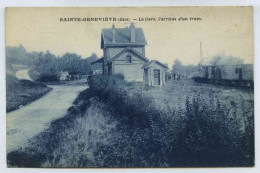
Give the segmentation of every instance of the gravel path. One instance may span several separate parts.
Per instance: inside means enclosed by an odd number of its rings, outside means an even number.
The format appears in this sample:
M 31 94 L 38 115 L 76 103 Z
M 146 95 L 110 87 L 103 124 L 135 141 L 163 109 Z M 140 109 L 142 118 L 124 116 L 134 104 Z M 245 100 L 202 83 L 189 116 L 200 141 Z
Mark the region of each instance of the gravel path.
M 75 99 L 80 92 L 88 87 L 85 85 L 57 85 L 53 86 L 48 86 L 54 89 L 43 97 L 35 101 L 30 104 L 15 111 L 11 112 L 7 114 L 7 152 L 26 146 L 28 139 L 30 139 L 41 132 L 45 129 L 48 128 L 51 122 L 56 119 L 62 117 L 66 114 L 67 110 L 72 104 Z

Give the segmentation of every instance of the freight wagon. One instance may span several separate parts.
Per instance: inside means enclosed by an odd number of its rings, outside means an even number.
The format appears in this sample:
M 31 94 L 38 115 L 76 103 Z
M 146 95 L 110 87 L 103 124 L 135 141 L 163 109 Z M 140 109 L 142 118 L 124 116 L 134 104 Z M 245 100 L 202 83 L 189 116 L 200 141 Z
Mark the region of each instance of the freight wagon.
M 212 66 L 214 65 L 203 66 L 203 70 L 202 75 L 204 77 L 194 77 L 195 82 L 208 83 L 223 85 L 238 86 L 253 87 L 254 83 L 253 74 L 253 64 L 242 64 L 240 65 L 220 65 Z

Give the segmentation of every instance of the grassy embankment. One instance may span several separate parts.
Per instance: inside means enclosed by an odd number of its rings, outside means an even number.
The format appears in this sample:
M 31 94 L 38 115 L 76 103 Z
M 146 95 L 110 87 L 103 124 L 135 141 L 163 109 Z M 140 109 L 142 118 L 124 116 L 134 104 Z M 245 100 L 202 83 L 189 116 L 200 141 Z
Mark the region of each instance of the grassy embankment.
M 168 99 L 166 104 L 159 99 L 154 99 L 154 89 L 150 89 L 147 93 L 144 89 L 136 89 L 133 83 L 127 83 L 119 76 L 113 76 L 109 77 L 101 76 L 97 76 L 90 81 L 90 88 L 82 92 L 74 102 L 74 106 L 69 109 L 66 116 L 53 122 L 49 129 L 34 138 L 30 142 L 31 146 L 8 153 L 8 166 L 33 167 L 152 167 L 215 166 L 252 166 L 254 163 L 254 137 L 253 110 L 253 103 L 250 109 L 247 107 L 242 108 L 241 116 L 244 117 L 244 121 L 240 121 L 237 117 L 238 110 L 234 108 L 229 109 L 225 103 L 221 101 L 216 97 L 204 97 L 199 94 L 186 96 L 184 106 L 176 106 Z M 229 118 L 232 112 L 233 118 Z M 209 95 L 213 93 L 210 90 Z
M 40 74 L 37 70 L 33 69 L 31 70 L 29 70 L 28 73 L 32 79 L 33 81 L 46 85 L 62 85 L 67 84 L 71 81 L 60 81 L 57 77 L 56 75 L 46 75 L 46 74 L 44 75 Z
M 32 80 L 37 82 L 42 83 L 49 85 L 50 83 L 50 85 L 55 84 L 61 84 L 62 86 L 63 82 L 59 81 L 59 80 L 56 75 L 51 75 L 43 74 L 39 73 L 37 70 L 33 69 L 32 69 L 28 71 L 28 73 L 32 79 Z
M 15 110 L 22 106 L 26 105 L 48 93 L 51 89 L 45 85 L 36 83 L 26 80 L 20 80 L 16 78 L 16 77 L 9 73 L 7 73 L 6 76 L 6 102 L 7 100 L 6 111 L 9 112 Z

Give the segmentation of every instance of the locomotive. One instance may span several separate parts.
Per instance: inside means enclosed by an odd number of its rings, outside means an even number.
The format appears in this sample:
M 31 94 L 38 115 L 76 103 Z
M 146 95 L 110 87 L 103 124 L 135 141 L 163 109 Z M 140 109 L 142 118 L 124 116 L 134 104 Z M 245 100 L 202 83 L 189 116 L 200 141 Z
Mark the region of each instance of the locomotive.
M 204 83 L 216 84 L 221 85 L 236 86 L 249 87 L 253 87 L 254 85 L 253 64 L 242 64 L 238 65 L 212 65 L 202 66 L 201 74 L 202 75 L 198 76 L 192 78 L 197 82 Z

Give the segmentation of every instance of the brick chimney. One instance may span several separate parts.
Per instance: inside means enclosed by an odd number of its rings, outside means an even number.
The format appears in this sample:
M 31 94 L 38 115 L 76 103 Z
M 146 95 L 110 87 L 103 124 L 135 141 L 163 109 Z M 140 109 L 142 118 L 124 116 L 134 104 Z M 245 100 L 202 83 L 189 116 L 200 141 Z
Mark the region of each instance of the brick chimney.
M 113 23 L 112 28 L 112 38 L 113 36 L 112 41 L 114 44 L 115 42 L 115 27 Z
M 135 42 L 135 26 L 133 22 L 131 22 L 130 25 L 131 39 L 130 41 L 133 42 Z

